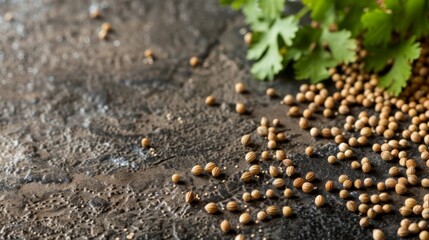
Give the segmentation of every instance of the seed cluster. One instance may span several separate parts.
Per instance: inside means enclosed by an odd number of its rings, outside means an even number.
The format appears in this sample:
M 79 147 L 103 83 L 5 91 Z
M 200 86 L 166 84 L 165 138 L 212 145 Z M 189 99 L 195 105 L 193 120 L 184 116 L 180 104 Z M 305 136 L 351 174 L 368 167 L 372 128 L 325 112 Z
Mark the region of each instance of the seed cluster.
M 378 87 L 378 76 L 366 73 L 360 59 L 355 63 L 330 69 L 329 74 L 336 88 L 332 93 L 322 84 L 302 84 L 297 95 L 285 95 L 281 102 L 285 108 L 285 117 L 296 118 L 299 127 L 315 139 L 327 139 L 337 144 L 336 152 L 326 157 L 326 168 L 333 168 L 342 165 L 354 171 L 353 177 L 343 174 L 336 179 L 326 179 L 318 174 L 324 170 L 313 169 L 309 172 L 304 172 L 285 148 L 288 136 L 279 119 L 273 119 L 271 124 L 268 118 L 263 117 L 253 133 L 246 132 L 239 140 L 244 150 L 241 158 L 248 166 L 238 172 L 236 177 L 247 190 L 234 197 L 238 202 L 231 200 L 220 208 L 233 212 L 240 212 L 239 217 L 219 222 L 222 232 L 227 233 L 231 224 L 245 225 L 254 221 L 256 225 L 282 215 L 287 218 L 293 215 L 293 201 L 288 201 L 287 206 L 281 206 L 282 198 L 290 199 L 299 196 L 311 196 L 317 207 L 329 208 L 332 198 L 338 198 L 346 210 L 360 215 L 359 226 L 373 228 L 373 239 L 386 239 L 385 235 L 376 222 L 385 215 L 393 212 L 404 218 L 396 233 L 400 238 L 418 234 L 421 239 L 429 239 L 427 221 L 429 217 L 429 193 L 423 197 L 409 188 L 429 188 L 429 179 L 420 170 L 429 166 L 429 133 L 429 88 L 424 83 L 429 75 L 427 56 L 429 55 L 429 49 L 424 49 L 422 57 L 414 63 L 415 72 L 406 89 L 399 98 L 391 96 Z M 317 145 L 303 147 L 301 155 L 310 162 L 319 160 L 321 155 Z M 340 124 L 334 127 L 321 126 L 324 122 L 323 118 L 335 118 Z M 216 176 L 217 169 L 214 163 L 205 165 L 204 171 Z M 234 91 L 239 94 L 247 92 L 243 83 L 236 83 Z M 237 113 L 247 113 L 245 104 L 237 103 L 235 109 Z M 273 97 L 280 95 L 275 88 L 270 88 L 266 90 L 266 96 Z M 203 172 L 202 166 L 192 168 L 192 174 L 197 176 Z M 248 206 L 256 202 L 263 207 L 254 211 L 255 206 Z M 366 50 L 359 49 L 359 58 L 366 55 Z M 404 199 L 402 206 L 396 199 Z M 264 205 L 266 199 L 270 199 L 269 204 Z M 371 176 L 375 171 L 379 177 Z M 419 155 L 415 155 L 414 149 L 418 150 Z

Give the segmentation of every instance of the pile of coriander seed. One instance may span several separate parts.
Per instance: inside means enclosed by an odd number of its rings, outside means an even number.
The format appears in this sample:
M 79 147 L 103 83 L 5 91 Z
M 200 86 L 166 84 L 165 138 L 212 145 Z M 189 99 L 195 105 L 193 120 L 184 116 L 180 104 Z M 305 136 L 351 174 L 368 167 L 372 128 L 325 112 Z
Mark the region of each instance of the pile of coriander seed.
M 263 192 L 257 189 L 242 193 L 240 197 L 244 203 L 252 201 L 262 201 L 266 199 L 292 198 L 296 191 L 301 191 L 314 199 L 315 207 L 327 207 L 327 196 L 312 194 L 316 188 L 324 188 L 327 194 L 338 194 L 346 211 L 354 212 L 360 219 L 360 227 L 373 229 L 373 239 L 380 240 L 386 238 L 384 231 L 377 222 L 386 214 L 397 214 L 403 218 L 396 232 L 398 237 L 417 236 L 421 239 L 429 239 L 429 230 L 427 221 L 429 217 L 429 193 L 425 194 L 429 185 L 429 180 L 426 169 L 429 165 L 429 83 L 429 47 L 424 45 L 421 57 L 413 63 L 413 75 L 401 95 L 396 98 L 378 87 L 378 76 L 365 72 L 363 59 L 367 53 L 364 49 L 357 49 L 357 62 L 328 70 L 334 86 L 329 90 L 322 83 L 312 84 L 302 84 L 297 95 L 285 95 L 281 102 L 285 110 L 285 118 L 295 118 L 299 127 L 312 137 L 328 139 L 337 145 L 337 152 L 323 160 L 327 166 L 342 163 L 366 177 L 352 179 L 344 173 L 337 179 L 319 179 L 320 183 L 315 184 L 316 175 L 313 171 L 296 174 L 300 167 L 288 153 L 288 149 L 281 149 L 280 144 L 287 140 L 287 132 L 281 129 L 281 119 L 262 118 L 255 132 L 243 134 L 238 141 L 246 148 L 242 158 L 249 166 L 241 171 L 240 184 L 254 184 L 254 179 L 264 175 L 270 178 L 271 187 Z M 294 215 L 293 207 L 288 205 L 271 205 L 259 211 L 251 212 L 232 199 L 224 207 L 212 202 L 204 203 L 204 209 L 209 215 L 222 211 L 239 212 L 236 219 L 224 219 L 219 224 L 219 231 L 229 235 L 233 226 L 232 222 L 237 223 L 237 230 L 252 222 L 257 223 L 268 221 L 274 217 L 290 217 Z M 194 178 L 205 172 L 215 177 L 219 176 L 220 168 L 210 161 L 204 168 L 198 164 L 191 169 Z M 191 191 L 185 194 L 183 203 L 192 204 L 199 199 L 195 199 L 197 194 Z M 251 146 L 256 138 L 265 142 L 264 150 L 257 152 Z M 341 125 L 320 127 L 324 122 L 320 118 L 333 119 Z M 304 153 L 311 158 L 316 152 L 316 146 L 307 146 Z M 239 95 L 247 90 L 243 83 L 237 83 L 234 89 Z M 235 112 L 242 114 L 247 112 L 245 105 L 237 102 Z M 214 96 L 208 96 L 204 102 L 209 106 L 215 106 L 216 100 Z M 276 89 L 270 88 L 265 92 L 269 97 L 277 96 Z M 360 157 L 364 151 L 376 153 L 377 157 Z M 388 171 L 380 173 L 379 165 L 389 166 Z M 245 235 L 239 234 L 234 239 L 245 239 Z M 292 183 L 293 188 L 288 188 L 287 182 Z M 377 169 L 377 176 L 370 176 Z

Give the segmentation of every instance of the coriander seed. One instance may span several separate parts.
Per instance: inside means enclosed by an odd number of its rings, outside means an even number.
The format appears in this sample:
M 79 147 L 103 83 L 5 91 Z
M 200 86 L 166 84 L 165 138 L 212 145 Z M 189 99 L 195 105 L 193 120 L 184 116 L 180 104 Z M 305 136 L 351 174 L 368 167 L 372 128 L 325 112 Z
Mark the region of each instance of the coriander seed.
M 245 105 L 241 103 L 237 103 L 235 109 L 237 113 L 242 114 L 246 113 L 246 109 Z
M 146 138 L 142 138 L 141 143 L 142 147 L 146 148 L 150 146 L 150 140 L 149 139 L 145 137 Z
M 190 191 L 186 193 L 185 196 L 185 202 L 189 204 L 192 203 L 193 199 L 194 201 L 195 196 L 193 192 L 191 191 Z
M 192 167 L 191 172 L 193 175 L 197 176 L 201 175 L 203 171 L 203 167 L 200 165 L 196 165 Z
M 238 206 L 237 202 L 233 201 L 229 201 L 227 204 L 226 208 L 228 209 L 226 210 L 233 212 L 238 210 Z
M 216 102 L 216 100 L 214 96 L 210 95 L 211 96 L 207 96 L 205 100 L 205 104 L 208 106 L 214 106 Z
M 230 230 L 230 224 L 227 220 L 223 220 L 220 225 L 221 231 L 224 233 L 228 233 Z
M 245 85 L 243 83 L 239 82 L 240 83 L 236 83 L 235 86 L 235 91 L 238 93 L 244 93 L 246 90 Z
M 315 199 L 315 202 L 316 206 L 321 207 L 325 204 L 325 200 L 323 196 L 322 195 L 318 195 Z
M 218 211 L 218 207 L 216 203 L 212 202 L 209 203 L 204 207 L 207 213 L 212 214 L 216 213 Z
M 292 208 L 288 206 L 284 206 L 282 209 L 282 212 L 285 217 L 289 217 L 293 215 L 293 210 Z
M 171 178 L 173 183 L 178 184 L 176 183 L 180 182 L 181 178 L 182 177 L 178 174 L 173 174 Z
M 248 224 L 252 219 L 251 215 L 249 213 L 245 212 L 246 213 L 242 213 L 239 218 L 239 222 L 242 224 Z

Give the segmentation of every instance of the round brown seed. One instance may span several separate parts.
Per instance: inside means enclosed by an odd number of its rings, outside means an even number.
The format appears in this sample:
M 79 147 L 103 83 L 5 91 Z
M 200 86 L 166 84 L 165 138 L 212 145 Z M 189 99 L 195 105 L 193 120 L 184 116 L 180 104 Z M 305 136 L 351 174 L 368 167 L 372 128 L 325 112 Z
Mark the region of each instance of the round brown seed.
M 242 145 L 246 146 L 250 145 L 251 141 L 251 135 L 249 134 L 244 135 L 242 136 L 240 141 Z
M 203 171 L 203 167 L 200 165 L 196 165 L 192 167 L 191 172 L 192 174 L 196 176 L 201 175 Z
M 252 219 L 251 215 L 248 213 L 242 213 L 239 218 L 239 222 L 242 224 L 248 224 Z
M 171 178 L 172 182 L 176 184 L 177 183 L 181 180 L 181 176 L 178 174 L 173 174 Z
M 207 213 L 212 214 L 216 213 L 218 211 L 218 207 L 216 203 L 212 202 L 209 203 L 204 207 Z
M 268 206 L 266 209 L 266 213 L 271 216 L 273 216 L 277 215 L 279 211 L 277 206 L 273 206 L 275 205 L 271 206 Z
M 185 202 L 189 204 L 192 203 L 193 199 L 194 201 L 195 196 L 193 192 L 191 191 L 190 191 L 186 193 L 185 196 Z
M 285 217 L 289 217 L 293 215 L 293 210 L 292 208 L 288 206 L 284 206 L 282 209 L 282 212 Z
M 228 211 L 233 211 L 231 212 L 236 211 L 238 210 L 238 206 L 237 202 L 233 201 L 229 201 L 226 206 L 226 207 Z
M 240 83 L 236 83 L 235 86 L 235 91 L 238 93 L 244 93 L 246 90 L 245 85 L 243 83 L 239 82 Z
M 145 148 L 149 147 L 150 145 L 150 140 L 147 138 L 142 138 L 141 142 L 141 146 Z
M 319 195 L 315 198 L 315 202 L 316 206 L 321 207 L 325 204 L 325 198 L 321 195 Z
M 231 227 L 229 222 L 227 220 L 223 220 L 220 225 L 220 228 L 222 232 L 227 233 L 230 231 L 230 227 Z

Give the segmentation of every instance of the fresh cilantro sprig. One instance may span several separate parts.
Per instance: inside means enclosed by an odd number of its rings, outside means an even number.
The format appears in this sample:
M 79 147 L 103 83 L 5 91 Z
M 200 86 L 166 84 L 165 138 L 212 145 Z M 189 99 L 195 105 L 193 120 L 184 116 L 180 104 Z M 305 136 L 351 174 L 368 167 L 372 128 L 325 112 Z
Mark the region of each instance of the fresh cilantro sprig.
M 422 37 L 429 35 L 429 0 L 386 0 L 382 1 L 368 0 L 301 0 L 304 6 L 297 14 L 285 15 L 285 0 L 221 0 L 221 3 L 229 5 L 233 8 L 242 10 L 253 33 L 252 43 L 248 51 L 247 58 L 254 61 L 251 72 L 258 79 L 271 79 L 290 64 L 294 66 L 296 79 L 310 79 L 313 83 L 329 78 L 328 69 L 343 63 L 355 62 L 356 56 L 356 38 L 361 38 L 368 53 L 365 59 L 366 69 L 380 74 L 379 85 L 392 94 L 398 95 L 405 86 L 411 74 L 411 63 L 420 56 L 420 48 L 418 40 Z M 303 24 L 301 18 L 307 13 L 316 24 L 308 25 Z

